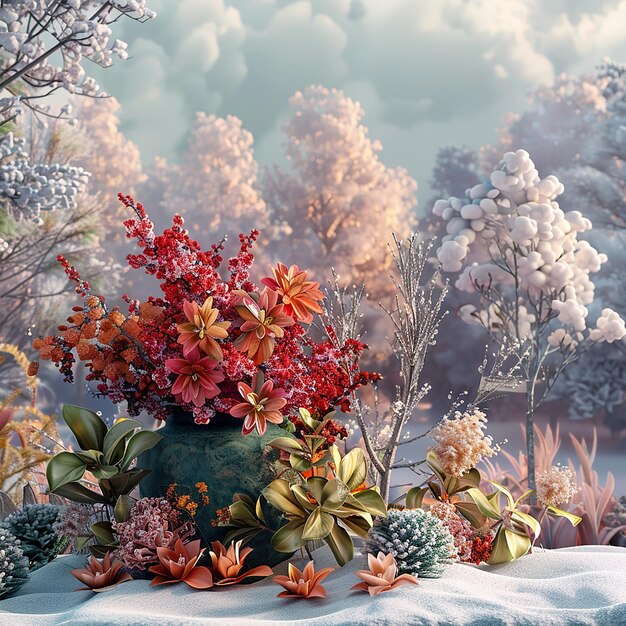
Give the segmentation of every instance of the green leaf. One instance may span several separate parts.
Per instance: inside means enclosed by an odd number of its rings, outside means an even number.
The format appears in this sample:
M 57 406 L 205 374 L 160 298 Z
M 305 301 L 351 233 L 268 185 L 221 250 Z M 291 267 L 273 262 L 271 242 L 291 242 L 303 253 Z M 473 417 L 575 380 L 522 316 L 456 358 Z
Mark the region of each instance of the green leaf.
M 515 507 L 515 502 L 511 493 L 503 486 L 491 480 L 487 480 L 490 484 L 494 486 L 499 492 L 504 494 L 507 500 L 509 508 L 514 511 Z
M 535 537 L 539 536 L 541 530 L 541 526 L 539 522 L 532 516 L 514 509 L 511 513 L 511 519 L 520 522 L 531 529 Z
M 273 547 L 277 552 L 292 553 L 301 547 L 305 545 L 306 541 L 302 537 L 305 521 L 303 519 L 289 522 L 277 530 L 274 534 L 271 541 Z
M 82 450 L 97 450 L 102 451 L 103 444 L 107 431 L 107 427 L 104 421 L 94 412 L 88 409 L 69 404 L 65 404 L 62 411 L 62 415 L 64 420 L 74 435 L 79 445 Z
M 339 526 L 338 524 L 334 524 L 331 533 L 325 537 L 326 544 L 328 544 L 337 562 L 340 566 L 344 566 L 348 562 L 354 558 L 354 545 L 347 531 Z
M 427 487 L 413 487 L 407 492 L 406 497 L 406 506 L 413 509 L 417 508 L 421 508 L 424 497 L 429 490 Z
M 133 500 L 127 495 L 120 495 L 117 500 L 114 507 L 114 514 L 116 522 L 124 522 L 129 520 Z
M 495 504 L 489 501 L 487 497 L 477 488 L 472 488 L 466 492 L 476 505 L 482 514 L 486 515 L 490 519 L 498 520 L 502 517 L 499 508 L 496 508 Z
M 488 562 L 491 565 L 504 563 L 512 561 L 514 558 L 511 552 L 504 533 L 504 528 L 502 525 L 496 534 L 492 544 L 492 550 Z
M 103 444 L 104 459 L 106 464 L 115 464 L 121 460 L 125 446 L 122 445 L 124 440 L 132 434 L 136 429 L 142 427 L 139 421 L 131 419 L 121 419 L 112 426 L 105 436 Z M 120 448 L 123 451 L 119 458 L 115 459 L 116 451 L 119 455 Z
M 302 516 L 302 509 L 292 491 L 288 482 L 283 479 L 276 479 L 269 484 L 262 492 L 263 495 L 270 504 L 279 510 L 288 514 Z
M 84 548 L 91 538 L 90 536 L 77 536 L 75 540 L 75 545 L 77 550 L 81 550 Z
M 85 462 L 84 463 L 90 466 L 99 466 L 102 464 L 103 456 L 101 452 L 97 450 L 79 450 L 79 451 L 71 452 Z
M 429 450 L 426 457 L 427 463 L 434 473 L 439 479 L 442 484 L 445 483 L 446 475 L 435 452 L 433 450 Z
M 305 541 L 312 541 L 324 539 L 331 531 L 335 523 L 334 518 L 328 513 L 324 512 L 321 508 L 316 508 L 310 515 L 306 521 L 302 533 L 302 539 Z
M 304 408 L 300 408 L 299 412 L 301 420 L 306 424 L 308 428 L 314 431 L 318 429 L 321 426 L 322 422 L 314 419 L 308 410 Z
M 259 527 L 259 522 L 253 511 L 246 502 L 238 501 L 231 504 L 229 508 L 231 517 L 230 524 L 234 526 L 252 528 Z
M 242 540 L 244 545 L 251 541 L 255 537 L 262 532 L 262 528 L 234 528 L 226 533 L 224 540 L 225 545 L 236 542 Z
M 516 500 L 515 501 L 514 506 L 515 504 L 515 508 L 517 508 L 520 502 L 521 502 L 534 492 L 534 490 L 530 489 L 529 489 L 523 492 L 520 497 Z
M 146 430 L 141 430 L 131 436 L 127 443 L 125 452 L 121 464 L 121 470 L 126 470 L 135 458 L 136 458 L 142 453 L 154 447 L 163 437 L 157 432 Z
M 455 503 L 455 507 L 458 512 L 469 521 L 474 528 L 482 528 L 486 523 L 488 518 L 480 510 L 477 505 L 473 502 L 462 501 Z
M 291 453 L 289 456 L 289 463 L 292 468 L 300 472 L 309 470 L 313 466 L 310 460 L 298 453 Z
M 359 448 L 354 448 L 346 455 L 341 460 L 338 469 L 338 478 L 346 484 L 351 492 L 363 484 L 366 478 L 367 472 L 367 467 L 363 451 Z
M 567 519 L 574 526 L 578 525 L 582 520 L 582 518 L 576 515 L 566 511 L 553 507 L 549 506 L 548 511 L 552 514 Z
M 317 476 L 311 476 L 306 481 L 306 488 L 312 495 L 319 504 L 322 501 L 324 488 L 329 481 L 325 478 Z
M 151 470 L 135 468 L 134 469 L 123 472 L 109 478 L 100 479 L 100 484 L 103 489 L 108 491 L 113 497 L 115 502 L 120 495 L 127 495 L 137 486 L 144 477 L 150 474 Z
M 348 486 L 338 479 L 334 479 L 327 482 L 323 489 L 319 502 L 322 507 L 327 510 L 334 510 L 340 507 L 345 501 L 350 493 Z
M 510 554 L 511 554 L 514 560 L 520 558 L 528 553 L 532 545 L 531 539 L 527 536 L 516 533 L 507 528 L 504 528 L 504 535 L 506 539 Z
M 371 517 L 369 520 L 357 515 L 353 516 L 341 518 L 341 522 L 351 531 L 357 535 L 364 538 L 366 538 L 372 526 Z
M 111 544 L 115 543 L 116 539 L 113 530 L 111 522 L 101 521 L 95 523 L 91 525 L 91 531 L 101 544 Z
M 233 503 L 241 501 L 248 505 L 252 509 L 254 508 L 255 502 L 252 497 L 247 494 L 238 492 L 233 495 Z
M 302 512 L 299 514 L 302 516 L 307 514 L 306 512 L 312 511 L 318 507 L 318 503 L 312 503 L 309 499 L 307 494 L 307 490 L 301 485 L 291 485 L 291 491 L 297 502 Z
M 107 499 L 102 495 L 89 489 L 80 483 L 76 482 L 71 482 L 62 485 L 55 490 L 56 494 L 75 502 L 90 504 L 95 504 L 99 503 L 104 504 L 108 503 Z
M 294 452 L 297 453 L 305 453 L 305 448 L 297 439 L 289 437 L 279 437 L 272 440 L 267 444 L 274 448 L 279 449 L 290 453 Z
M 385 517 L 387 516 L 387 507 L 379 492 L 374 488 L 370 488 L 363 491 L 354 493 L 353 496 L 367 511 L 371 515 Z
M 118 474 L 119 470 L 116 466 L 105 465 L 100 467 L 97 469 L 92 470 L 93 475 L 98 479 L 109 478 Z
M 315 453 L 321 445 L 325 444 L 327 441 L 325 437 L 321 437 L 313 435 L 304 435 L 303 437 L 305 440 L 309 449 L 313 453 Z
M 62 452 L 49 459 L 46 471 L 46 475 L 50 491 L 55 493 L 62 485 L 79 480 L 83 477 L 86 469 L 86 465 L 84 461 L 74 454 L 69 452 Z

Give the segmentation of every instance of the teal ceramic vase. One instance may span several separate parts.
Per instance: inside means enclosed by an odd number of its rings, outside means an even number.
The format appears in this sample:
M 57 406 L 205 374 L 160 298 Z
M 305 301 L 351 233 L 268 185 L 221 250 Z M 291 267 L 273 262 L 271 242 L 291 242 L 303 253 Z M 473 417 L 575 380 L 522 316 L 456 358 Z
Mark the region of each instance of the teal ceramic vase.
M 285 430 L 268 423 L 265 435 L 259 436 L 255 433 L 245 436 L 241 433 L 242 421 L 225 414 L 217 414 L 208 425 L 196 425 L 188 412 L 176 411 L 169 416 L 164 427 L 158 431 L 164 437 L 156 446 L 141 455 L 138 465 L 151 470 L 150 474 L 141 481 L 140 490 L 142 497 L 163 497 L 170 484 L 175 484 L 178 495 L 186 493 L 197 494 L 195 483 L 204 482 L 208 487 L 209 505 L 198 509 L 195 519 L 206 543 L 224 539 L 227 528 L 212 526 L 217 510 L 232 504 L 234 493 L 244 493 L 256 500 L 262 490 L 275 476 L 274 465 L 278 458 L 278 452 L 266 444 L 277 436 L 285 436 Z M 287 559 L 289 554 L 276 552 L 271 545 L 271 533 L 263 532 L 247 544 L 255 550 L 246 559 L 246 567 L 264 564 L 272 566 Z

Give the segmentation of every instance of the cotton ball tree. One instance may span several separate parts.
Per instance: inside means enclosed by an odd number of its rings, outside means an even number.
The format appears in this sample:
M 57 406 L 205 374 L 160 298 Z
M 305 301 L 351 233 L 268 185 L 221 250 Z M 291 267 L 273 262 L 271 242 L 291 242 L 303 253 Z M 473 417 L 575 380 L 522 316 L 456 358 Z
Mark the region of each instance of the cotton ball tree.
M 605 307 L 595 325 L 588 322 L 588 308 L 594 301 L 594 284 L 590 276 L 598 271 L 608 258 L 578 236 L 593 229 L 590 220 L 576 210 L 564 212 L 556 199 L 565 191 L 562 184 L 554 175 L 541 178 L 527 151 L 519 150 L 506 153 L 487 181 L 467 189 L 464 198 L 437 199 L 432 211 L 446 225 L 446 233 L 436 253 L 444 272 L 460 273 L 454 287 L 474 296 L 473 302 L 461 307 L 461 318 L 468 322 L 479 324 L 500 344 L 504 341 L 516 346 L 526 385 L 526 422 L 529 488 L 535 489 L 534 456 L 534 412 L 551 390 L 561 372 L 595 343 L 620 341 L 626 334 L 624 322 L 615 311 Z

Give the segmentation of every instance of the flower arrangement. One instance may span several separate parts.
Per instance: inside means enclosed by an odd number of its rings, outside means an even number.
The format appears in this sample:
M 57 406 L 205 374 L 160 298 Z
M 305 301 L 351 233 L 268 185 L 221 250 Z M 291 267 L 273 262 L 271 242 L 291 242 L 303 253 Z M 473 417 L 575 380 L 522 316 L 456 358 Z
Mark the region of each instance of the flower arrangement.
M 69 279 L 75 283 L 77 293 L 83 298 L 56 335 L 36 338 L 33 344 L 41 359 L 53 361 L 68 382 L 73 380 L 72 367 L 77 358 L 87 365 L 87 380 L 96 383 L 98 393 L 117 403 L 126 400 L 131 417 L 144 410 L 159 419 L 165 419 L 175 406 L 193 414 L 196 424 L 208 424 L 217 411 L 243 419 L 243 433 L 264 432 L 267 421 L 279 423 L 302 407 L 321 417 L 337 406 L 349 411 L 351 393 L 375 376 L 359 370 L 357 362 L 366 345 L 349 337 L 340 345 L 327 339 L 317 342 L 307 333 L 307 326 L 322 309 L 323 296 L 317 283 L 309 279 L 306 270 L 279 264 L 259 287 L 249 280 L 254 257 L 251 250 L 259 232 L 240 236 L 240 251 L 226 262 L 227 276 L 221 277 L 223 243 L 215 244 L 205 252 L 190 236 L 181 217 L 176 214 L 171 227 L 158 236 L 142 205 L 120 194 L 120 199 L 135 215 L 125 222 L 127 237 L 135 239 L 140 251 L 127 257 L 129 265 L 158 279 L 162 294 L 142 302 L 123 295 L 129 312 L 108 306 L 103 296 L 96 295 L 64 257 L 58 257 Z

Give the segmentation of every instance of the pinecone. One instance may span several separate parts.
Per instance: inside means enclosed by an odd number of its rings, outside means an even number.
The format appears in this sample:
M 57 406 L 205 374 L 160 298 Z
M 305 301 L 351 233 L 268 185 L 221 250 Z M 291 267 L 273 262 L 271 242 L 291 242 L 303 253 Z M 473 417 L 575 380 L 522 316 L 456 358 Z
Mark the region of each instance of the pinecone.
M 393 554 L 396 560 L 399 572 L 426 578 L 436 578 L 442 575 L 446 565 L 451 564 L 456 556 L 456 550 L 453 537 L 445 525 L 431 513 L 420 509 L 390 509 L 386 518 L 380 519 L 370 531 L 365 547 L 367 552 L 375 555 L 380 551 Z
M 2 526 L 15 536 L 20 542 L 22 551 L 30 563 L 30 569 L 34 570 L 46 564 L 62 552 L 67 542 L 58 536 L 54 529 L 54 525 L 62 511 L 60 506 L 49 504 L 31 504 L 10 515 L 2 522 Z
M 27 581 L 29 574 L 29 564 L 28 560 L 24 555 L 20 546 L 20 541 L 6 529 L 0 527 L 0 598 L 17 590 Z

